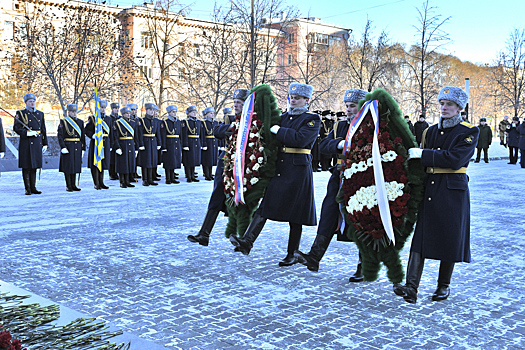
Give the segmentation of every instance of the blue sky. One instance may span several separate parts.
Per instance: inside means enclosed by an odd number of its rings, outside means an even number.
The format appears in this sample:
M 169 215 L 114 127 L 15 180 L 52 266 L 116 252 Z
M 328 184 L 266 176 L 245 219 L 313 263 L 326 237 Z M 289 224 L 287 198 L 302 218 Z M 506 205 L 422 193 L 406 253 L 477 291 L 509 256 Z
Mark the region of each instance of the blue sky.
M 442 18 L 451 17 L 448 23 L 443 28 L 449 33 L 452 43 L 445 48 L 450 52 L 464 61 L 470 61 L 476 63 L 489 63 L 495 59 L 499 51 L 503 49 L 511 31 L 516 27 L 525 26 L 525 0 L 503 0 L 497 1 L 477 0 L 431 0 L 431 6 L 436 8 L 436 14 L 441 14 Z M 415 41 L 415 31 L 413 27 L 417 22 L 417 12 L 416 7 L 422 7 L 423 0 L 370 0 L 366 1 L 342 0 L 285 0 L 286 4 L 296 6 L 299 10 L 302 16 L 308 16 L 320 17 L 322 21 L 353 29 L 354 33 L 359 34 L 362 30 L 368 18 L 373 21 L 376 36 L 384 29 L 388 30 L 390 38 L 398 42 L 409 44 Z M 215 0 L 199 0 L 195 1 L 181 0 L 182 4 L 189 6 L 192 10 L 190 16 L 205 19 L 210 18 Z M 119 4 L 123 6 L 142 2 L 130 0 L 113 0 L 113 4 Z M 220 3 L 229 4 L 229 0 L 216 0 Z

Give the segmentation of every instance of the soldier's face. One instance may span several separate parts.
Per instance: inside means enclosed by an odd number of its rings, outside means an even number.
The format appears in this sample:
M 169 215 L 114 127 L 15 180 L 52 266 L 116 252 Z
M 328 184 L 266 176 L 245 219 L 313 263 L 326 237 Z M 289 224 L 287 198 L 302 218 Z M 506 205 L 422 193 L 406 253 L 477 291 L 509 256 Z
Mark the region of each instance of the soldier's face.
M 193 111 L 189 113 L 188 116 L 189 117 L 196 117 L 197 112 L 195 111 Z
M 303 107 L 309 102 L 309 99 L 305 97 L 297 95 L 290 95 L 290 105 L 292 108 Z
M 155 111 L 152 109 L 147 109 L 146 112 L 147 114 L 153 116 L 155 115 Z
M 171 117 L 176 118 L 177 114 L 177 111 L 170 111 L 169 114 Z
M 444 118 L 450 118 L 456 116 L 461 110 L 459 106 L 454 102 L 449 100 L 448 100 L 443 99 L 439 101 L 441 108 L 441 116 Z
M 123 114 L 123 117 L 127 119 L 129 119 L 130 115 L 130 114 L 131 113 L 127 112 Z
M 347 116 L 351 116 L 357 114 L 358 110 L 358 104 L 354 102 L 347 102 L 345 103 L 346 107 L 346 110 Z
M 244 103 L 244 101 L 240 99 L 234 99 L 234 110 L 236 115 L 241 114 L 243 109 Z
M 118 115 L 119 109 L 117 108 L 112 108 L 112 114 L 117 115 Z
M 213 119 L 215 117 L 215 113 L 214 112 L 210 112 L 206 114 L 205 117 L 206 118 Z
M 135 116 L 137 112 L 137 110 L 136 109 L 132 109 L 131 112 L 131 114 Z
M 30 99 L 26 101 L 26 107 L 30 108 L 34 108 L 36 103 L 36 100 L 32 99 Z
M 71 117 L 76 117 L 77 115 L 77 111 L 68 111 L 68 115 Z
M 105 108 L 100 108 L 100 110 L 101 114 L 105 114 Z

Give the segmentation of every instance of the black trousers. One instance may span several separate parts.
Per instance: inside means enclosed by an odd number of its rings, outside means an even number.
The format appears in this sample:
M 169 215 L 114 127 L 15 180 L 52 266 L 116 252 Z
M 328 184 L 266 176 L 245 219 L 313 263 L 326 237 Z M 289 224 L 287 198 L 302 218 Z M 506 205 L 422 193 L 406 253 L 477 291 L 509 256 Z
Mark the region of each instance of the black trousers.
M 487 162 L 489 161 L 488 154 L 488 147 L 486 148 L 477 148 L 477 152 L 476 161 L 478 162 L 480 161 L 481 151 L 483 151 L 484 155 L 484 161 Z
M 509 162 L 512 164 L 516 164 L 518 159 L 518 147 L 513 147 L 509 146 Z

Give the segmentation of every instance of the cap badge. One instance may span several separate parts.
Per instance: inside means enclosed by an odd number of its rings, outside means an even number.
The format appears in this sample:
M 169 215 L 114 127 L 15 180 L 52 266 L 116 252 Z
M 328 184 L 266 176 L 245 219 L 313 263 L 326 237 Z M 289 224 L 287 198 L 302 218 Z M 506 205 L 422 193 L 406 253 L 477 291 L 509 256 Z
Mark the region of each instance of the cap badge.
M 451 90 L 447 89 L 443 91 L 444 94 L 448 94 L 451 92 L 449 91 Z
M 293 91 L 296 90 L 296 86 L 294 86 L 290 89 Z

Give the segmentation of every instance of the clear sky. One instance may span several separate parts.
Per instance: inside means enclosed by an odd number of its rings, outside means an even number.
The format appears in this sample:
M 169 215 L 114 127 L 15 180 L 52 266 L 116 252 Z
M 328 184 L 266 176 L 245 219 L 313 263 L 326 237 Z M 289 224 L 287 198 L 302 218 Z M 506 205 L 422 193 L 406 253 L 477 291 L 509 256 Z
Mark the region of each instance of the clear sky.
M 442 27 L 449 33 L 452 42 L 445 48 L 451 53 L 463 60 L 478 63 L 490 63 L 497 57 L 497 53 L 503 49 L 511 31 L 516 27 L 525 26 L 525 0 L 501 0 L 497 1 L 479 0 L 431 0 L 431 6 L 435 7 L 435 14 L 441 14 L 443 19 L 450 16 L 450 21 Z M 398 42 L 408 44 L 413 43 L 415 39 L 415 30 L 413 26 L 418 23 L 416 7 L 422 8 L 423 0 L 370 0 L 366 1 L 344 0 L 283 0 L 286 4 L 296 6 L 303 16 L 319 17 L 324 22 L 340 25 L 353 30 L 355 34 L 361 33 L 368 18 L 373 21 L 374 32 L 377 36 L 384 28 L 389 34 L 390 38 Z M 191 7 L 190 17 L 209 19 L 215 2 L 229 4 L 229 0 L 181 0 L 182 4 Z M 126 6 L 142 2 L 131 0 L 113 0 L 112 3 Z

